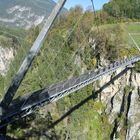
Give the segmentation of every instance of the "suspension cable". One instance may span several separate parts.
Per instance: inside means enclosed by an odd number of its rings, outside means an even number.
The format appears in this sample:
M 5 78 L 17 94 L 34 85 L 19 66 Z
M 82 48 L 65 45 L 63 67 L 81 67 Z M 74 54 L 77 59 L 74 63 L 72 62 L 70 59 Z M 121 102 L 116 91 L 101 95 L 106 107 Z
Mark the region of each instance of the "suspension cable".
M 139 52 L 140 52 L 140 47 L 139 46 L 134 39 L 131 34 L 132 33 L 129 33 L 128 32 L 129 36 L 133 42 Z
M 97 16 L 95 7 L 94 0 L 91 0 L 92 7 L 95 18 L 95 21 L 98 19 L 98 16 Z M 95 22 L 96 24 L 97 30 L 99 34 L 99 27 L 97 23 Z
M 38 53 L 46 37 L 46 36 L 50 29 L 52 25 L 58 14 L 62 8 L 66 1 L 67 0 L 59 0 L 56 6 L 53 10 L 45 24 L 37 38 L 30 50 L 28 54 L 24 60 L 19 70 L 13 80 L 11 84 L 8 88 L 7 92 L 6 92 L 4 97 L 1 103 L 2 108 L 8 108 L 8 107 L 12 100 L 20 85 L 24 78 L 24 77 L 29 69 L 29 68 L 31 65 L 34 59 Z

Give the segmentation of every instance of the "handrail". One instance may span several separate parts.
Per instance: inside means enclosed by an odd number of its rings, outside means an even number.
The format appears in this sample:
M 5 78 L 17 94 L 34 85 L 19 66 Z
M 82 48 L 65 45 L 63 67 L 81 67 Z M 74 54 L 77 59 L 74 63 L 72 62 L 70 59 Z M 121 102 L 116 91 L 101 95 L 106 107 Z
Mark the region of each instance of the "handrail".
M 23 96 L 19 102 L 18 101 L 12 104 L 11 105 L 4 116 L 1 117 L 1 120 L 7 120 L 13 117 L 18 116 L 22 117 L 27 115 L 31 113 L 37 108 L 44 105 L 44 104 L 48 104 L 58 100 L 59 99 L 76 91 L 90 84 L 99 79 L 103 76 L 115 72 L 117 69 L 126 67 L 139 61 L 140 61 L 140 56 L 135 56 L 130 59 L 126 59 L 118 61 L 119 63 L 117 64 L 116 62 L 109 65 L 108 67 L 102 68 L 96 71 L 91 71 L 87 73 L 83 74 L 78 77 L 76 77 L 60 83 L 58 83 L 52 86 L 52 85 L 44 89 L 39 90 L 28 96 Z

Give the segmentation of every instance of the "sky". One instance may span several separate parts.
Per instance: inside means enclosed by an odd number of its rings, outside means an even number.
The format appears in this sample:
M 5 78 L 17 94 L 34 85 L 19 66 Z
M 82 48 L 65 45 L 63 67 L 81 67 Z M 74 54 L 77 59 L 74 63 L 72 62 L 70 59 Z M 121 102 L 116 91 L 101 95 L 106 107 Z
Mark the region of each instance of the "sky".
M 89 6 L 91 5 L 91 0 L 67 0 L 66 4 L 65 5 L 65 6 L 68 10 L 69 8 L 75 6 L 76 5 L 80 5 L 85 9 Z M 103 4 L 107 3 L 109 0 L 92 0 L 94 1 L 95 9 L 96 10 L 98 10 L 102 8 Z M 57 2 L 59 0 L 53 0 Z

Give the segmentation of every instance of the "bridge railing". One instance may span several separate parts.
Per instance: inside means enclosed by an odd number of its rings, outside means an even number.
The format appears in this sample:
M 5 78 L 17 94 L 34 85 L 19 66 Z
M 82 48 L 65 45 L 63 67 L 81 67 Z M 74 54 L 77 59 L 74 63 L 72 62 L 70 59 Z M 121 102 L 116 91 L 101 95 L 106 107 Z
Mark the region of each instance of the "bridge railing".
M 2 120 L 8 120 L 15 116 L 18 117 L 23 117 L 31 113 L 37 108 L 46 104 L 48 104 L 66 96 L 86 86 L 99 79 L 103 76 L 109 74 L 116 71 L 119 68 L 123 68 L 128 66 L 139 61 L 140 61 L 140 56 L 136 56 L 129 59 L 125 59 L 120 61 L 116 61 L 116 62 L 109 65 L 108 67 L 102 68 L 96 71 L 91 71 L 87 73 L 81 75 L 81 76 L 73 78 L 57 84 L 52 85 L 44 89 L 37 91 L 32 94 L 31 95 L 22 97 L 20 101 L 14 101 L 16 102 L 10 105 L 9 109 L 3 117 L 2 115 Z

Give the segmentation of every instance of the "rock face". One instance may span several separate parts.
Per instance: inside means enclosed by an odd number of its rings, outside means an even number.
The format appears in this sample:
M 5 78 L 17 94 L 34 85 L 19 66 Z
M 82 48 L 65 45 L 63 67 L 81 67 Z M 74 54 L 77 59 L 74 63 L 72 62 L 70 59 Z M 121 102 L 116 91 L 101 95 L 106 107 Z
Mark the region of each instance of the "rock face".
M 10 62 L 14 59 L 14 54 L 15 52 L 13 48 L 4 48 L 0 46 L 0 74 L 4 76 L 8 70 Z
M 28 29 L 32 26 L 35 25 L 35 26 L 43 22 L 45 17 L 46 19 L 50 14 L 56 3 L 52 0 L 11 0 L 1 0 L 0 3 L 0 23 L 7 26 L 14 27 L 18 27 Z M 65 12 L 65 9 L 64 10 Z
M 100 100 L 104 103 L 106 107 L 105 112 L 109 117 L 109 121 L 110 123 L 113 127 L 112 132 L 110 135 L 110 139 L 117 140 L 115 139 L 120 139 L 120 140 L 124 139 L 129 140 L 135 140 L 140 139 L 140 73 L 136 73 L 132 68 L 131 70 L 129 70 L 124 74 L 117 79 L 118 80 L 113 81 L 111 85 L 104 89 L 100 95 Z M 112 81 L 114 76 L 114 75 L 118 75 L 122 70 L 122 68 L 112 75 L 106 76 L 104 76 L 98 83 L 98 88 L 100 88 L 105 85 L 107 81 Z
M 37 25 L 41 23 L 47 15 L 48 18 L 48 16 L 55 5 L 55 2 L 54 2 L 50 0 L 31 0 L 12 0 L 3 0 L 5 1 L 0 1 L 0 19 L 0 23 L 4 24 L 5 25 L 15 27 L 19 27 L 28 29 L 29 28 L 33 25 Z
M 140 74 L 136 73 L 135 72 L 132 76 L 132 81 L 131 83 L 134 88 L 133 92 L 132 90 L 131 99 L 130 106 L 128 114 L 128 119 L 130 123 L 130 127 L 129 125 L 126 137 L 127 140 L 133 140 L 137 139 L 136 140 L 140 139 Z

